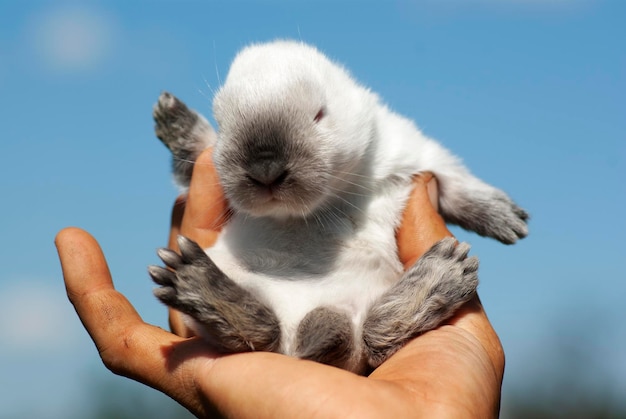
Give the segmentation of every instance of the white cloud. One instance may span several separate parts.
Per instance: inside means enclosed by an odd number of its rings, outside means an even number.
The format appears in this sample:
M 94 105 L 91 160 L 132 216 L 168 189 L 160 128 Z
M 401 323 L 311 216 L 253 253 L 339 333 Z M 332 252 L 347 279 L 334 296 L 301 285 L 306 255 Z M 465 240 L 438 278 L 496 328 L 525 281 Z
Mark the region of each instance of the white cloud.
M 2 336 L 2 352 L 13 353 L 25 351 L 40 351 L 44 347 L 48 353 L 51 350 L 62 350 L 72 346 L 81 330 L 74 310 L 66 296 L 62 281 L 6 280 L 0 287 L 0 336 Z
M 43 11 L 34 16 L 27 28 L 27 32 L 31 47 L 40 62 L 49 70 L 64 73 L 77 73 L 94 71 L 110 56 L 114 47 L 116 34 L 116 26 L 112 18 L 105 13 L 85 8 L 70 8 L 65 7 Z

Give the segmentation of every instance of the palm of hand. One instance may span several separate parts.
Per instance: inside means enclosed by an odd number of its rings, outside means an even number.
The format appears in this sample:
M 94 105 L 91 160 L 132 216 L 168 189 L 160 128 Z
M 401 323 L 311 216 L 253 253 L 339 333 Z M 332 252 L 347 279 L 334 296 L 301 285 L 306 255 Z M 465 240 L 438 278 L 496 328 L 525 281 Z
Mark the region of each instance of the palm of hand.
M 60 232 L 56 240 L 69 298 L 96 345 L 105 365 L 115 373 L 129 377 L 166 393 L 200 417 L 224 416 L 235 417 L 343 417 L 349 414 L 361 417 L 497 417 L 504 364 L 502 347 L 477 297 L 468 303 L 446 324 L 413 340 L 366 378 L 327 366 L 271 353 L 256 352 L 222 356 L 211 353 L 199 338 L 190 338 L 177 312 L 170 310 L 170 324 L 174 334 L 144 323 L 126 298 L 115 290 L 103 254 L 95 240 L 81 229 L 69 228 Z M 173 211 L 170 247 L 175 247 L 175 237 L 181 233 L 203 246 L 210 246 L 216 239 L 227 213 L 211 163 L 211 153 L 204 153 L 197 161 L 187 201 L 178 200 Z M 451 235 L 430 202 L 436 190 L 428 175 L 418 178 L 398 236 L 400 259 L 408 267 L 437 240 Z

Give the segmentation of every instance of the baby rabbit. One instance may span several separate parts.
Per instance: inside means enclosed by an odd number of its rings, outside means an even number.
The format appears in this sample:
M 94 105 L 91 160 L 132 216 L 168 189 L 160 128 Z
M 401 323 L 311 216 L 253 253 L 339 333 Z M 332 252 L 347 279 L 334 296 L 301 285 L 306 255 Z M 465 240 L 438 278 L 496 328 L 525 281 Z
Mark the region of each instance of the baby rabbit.
M 410 339 L 439 325 L 474 295 L 478 282 L 476 257 L 467 257 L 469 246 L 449 238 L 438 242 L 405 272 L 398 258 L 395 234 L 416 173 L 432 171 L 440 187 L 439 210 L 446 221 L 509 244 L 527 235 L 527 214 L 504 193 L 473 176 L 458 159 L 432 139 L 425 137 L 412 122 L 388 109 L 373 92 L 358 84 L 347 71 L 311 46 L 299 42 L 277 41 L 245 47 L 235 58 L 225 82 L 214 97 L 213 110 L 220 131 L 216 134 L 206 120 L 169 93 L 162 93 L 155 108 L 156 134 L 173 153 L 175 179 L 182 186 L 188 185 L 194 160 L 205 147 L 214 147 L 214 163 L 233 215 L 213 247 L 204 250 L 188 238 L 179 238 L 180 255 L 166 248 L 157 252 L 167 268 L 152 266 L 148 272 L 159 286 L 154 293 L 163 302 L 185 314 L 190 327 L 217 351 L 228 353 L 258 350 L 279 352 L 343 368 L 358 373 L 377 367 Z

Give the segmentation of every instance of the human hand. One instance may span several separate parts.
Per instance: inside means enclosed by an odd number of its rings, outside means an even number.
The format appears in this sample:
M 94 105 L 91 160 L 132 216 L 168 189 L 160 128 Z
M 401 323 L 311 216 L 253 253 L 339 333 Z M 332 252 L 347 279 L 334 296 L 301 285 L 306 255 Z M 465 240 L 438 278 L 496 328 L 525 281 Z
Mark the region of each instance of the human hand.
M 404 387 L 419 393 L 416 402 L 426 402 L 429 410 L 424 411 L 424 417 L 458 417 L 477 418 L 498 417 L 505 360 L 502 345 L 495 331 L 491 325 L 477 295 L 465 304 L 445 324 L 414 339 L 372 373 L 369 378 L 379 378 L 408 384 Z M 397 240 L 400 260 L 408 270 L 432 245 L 443 238 L 452 236 L 438 212 L 437 180 L 431 173 L 424 173 L 414 179 L 414 187 L 397 234 Z
M 94 341 L 104 363 L 112 372 L 134 379 L 166 393 L 200 417 L 223 415 L 231 417 L 344 417 L 348 415 L 362 417 L 469 417 L 484 418 L 497 416 L 504 361 L 501 345 L 477 298 L 469 302 L 446 324 L 413 340 L 366 378 L 324 365 L 272 353 L 254 352 L 224 356 L 212 353 L 200 338 L 185 339 L 143 322 L 128 300 L 114 289 L 104 256 L 95 239 L 82 230 L 70 228 L 59 232 L 56 242 L 63 270 L 68 295 L 85 327 Z M 218 185 L 208 154 L 203 154 L 198 161 L 186 203 L 179 199 L 173 218 L 172 235 L 183 234 L 206 246 L 214 242 L 226 212 L 222 198 L 215 200 L 216 191 L 206 186 Z M 398 238 L 401 259 L 407 267 L 435 242 L 450 234 L 429 200 L 429 184 L 431 195 L 437 190 L 425 175 L 417 178 Z M 171 322 L 177 332 L 187 333 L 174 312 Z M 204 185 L 201 193 L 195 186 Z
M 196 159 L 191 183 L 187 194 L 179 196 L 175 202 L 172 212 L 170 233 L 168 240 L 168 247 L 175 251 L 179 252 L 177 237 L 181 235 L 192 239 L 203 248 L 211 247 L 215 243 L 222 227 L 227 221 L 229 217 L 229 210 L 220 185 L 218 176 L 213 167 L 212 156 L 213 149 L 207 149 Z M 168 306 L 170 331 L 182 337 L 193 337 L 193 333 L 184 323 L 180 312 Z

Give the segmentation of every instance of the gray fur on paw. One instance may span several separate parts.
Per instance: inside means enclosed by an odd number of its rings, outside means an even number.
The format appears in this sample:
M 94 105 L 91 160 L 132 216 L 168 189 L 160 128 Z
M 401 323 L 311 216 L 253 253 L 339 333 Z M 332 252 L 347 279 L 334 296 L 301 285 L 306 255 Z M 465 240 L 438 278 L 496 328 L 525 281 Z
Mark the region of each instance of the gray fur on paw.
M 467 256 L 470 246 L 465 243 L 456 244 L 455 238 L 446 238 L 437 243 L 422 256 L 404 275 L 399 282 L 381 297 L 370 309 L 364 324 L 363 336 L 369 362 L 372 367 L 376 367 L 403 346 L 410 339 L 424 332 L 435 328 L 451 316 L 464 303 L 471 299 L 475 292 L 478 284 L 478 258 Z
M 159 97 L 158 102 L 154 105 L 153 112 L 153 116 L 155 123 L 155 132 L 157 136 L 175 155 L 184 151 L 190 146 L 185 142 L 189 141 L 189 137 L 198 120 L 199 115 L 190 109 L 181 101 L 173 95 L 167 92 L 163 92 Z
M 528 233 L 528 228 L 527 223 L 529 216 L 527 212 L 515 204 L 507 195 L 499 191 L 492 196 L 492 197 L 481 211 L 478 211 L 477 218 L 478 222 L 476 226 L 478 234 L 492 236 L 505 244 L 513 244 L 519 239 L 526 237 Z
M 466 229 L 474 231 L 480 235 L 494 238 L 505 244 L 513 244 L 519 239 L 526 237 L 528 233 L 528 226 L 529 214 L 515 203 L 502 191 L 495 189 L 485 193 L 468 193 L 454 213 L 448 212 L 443 214 L 445 219 Z
M 154 105 L 153 114 L 156 135 L 172 153 L 173 159 L 173 171 L 176 181 L 183 186 L 188 186 L 195 160 L 203 150 L 214 143 L 215 133 L 206 119 L 199 114 L 189 108 L 175 96 L 167 92 L 163 92 L 159 97 L 158 102 Z
M 179 235 L 178 244 L 181 251 L 180 255 L 168 249 L 159 249 L 158 254 L 168 268 L 153 266 L 149 267 L 149 273 L 158 287 L 153 293 L 164 303 L 194 318 L 203 329 L 202 333 L 218 351 L 229 353 L 256 350 L 274 351 L 278 349 L 280 341 L 280 328 L 278 320 L 272 310 L 248 291 L 234 282 L 224 274 L 195 242 Z

